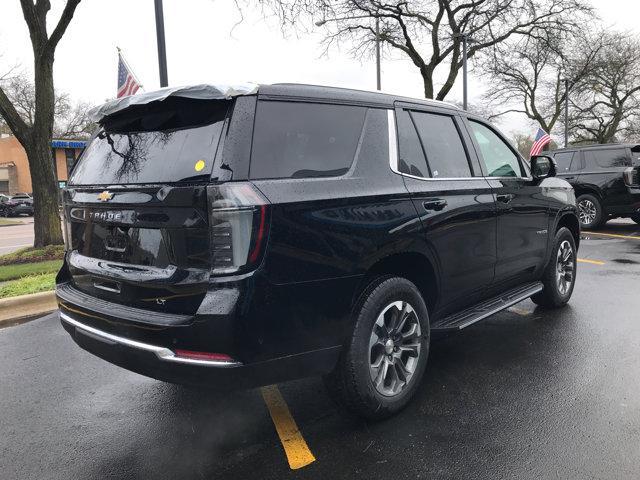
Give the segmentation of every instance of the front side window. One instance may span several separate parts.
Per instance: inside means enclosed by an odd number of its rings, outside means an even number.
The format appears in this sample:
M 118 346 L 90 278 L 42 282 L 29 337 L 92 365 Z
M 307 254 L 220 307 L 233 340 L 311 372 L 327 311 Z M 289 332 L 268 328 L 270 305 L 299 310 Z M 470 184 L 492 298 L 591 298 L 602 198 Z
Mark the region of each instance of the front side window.
M 451 116 L 412 111 L 411 115 L 413 119 L 425 152 L 428 165 L 432 178 L 459 178 L 472 176 L 466 152 L 454 120 Z
M 502 138 L 501 138 L 492 130 L 483 124 L 470 120 L 469 122 L 475 139 L 480 148 L 481 158 L 485 166 L 488 177 L 521 177 L 523 173 L 518 157 Z
M 577 165 L 572 163 L 576 152 L 563 152 L 555 154 L 554 158 L 557 165 L 557 174 L 566 173 L 577 169 Z
M 251 179 L 269 179 L 341 176 L 347 173 L 353 162 L 362 131 L 367 108 L 358 106 L 275 101 L 259 101 L 257 108 L 251 158 L 250 175 Z
M 605 150 L 587 150 L 584 152 L 587 168 L 592 169 L 596 169 L 600 168 L 603 169 L 621 167 L 631 166 L 630 162 L 627 157 L 625 149 L 607 149 Z

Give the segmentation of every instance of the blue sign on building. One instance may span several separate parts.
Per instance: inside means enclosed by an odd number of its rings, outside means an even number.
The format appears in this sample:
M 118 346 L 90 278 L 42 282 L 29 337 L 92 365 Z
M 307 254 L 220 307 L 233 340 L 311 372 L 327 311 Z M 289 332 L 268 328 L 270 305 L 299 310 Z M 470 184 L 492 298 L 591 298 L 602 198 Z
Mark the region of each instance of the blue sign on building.
M 78 149 L 82 149 L 86 147 L 87 141 L 77 141 L 57 140 L 53 140 L 50 145 L 54 148 L 63 148 Z

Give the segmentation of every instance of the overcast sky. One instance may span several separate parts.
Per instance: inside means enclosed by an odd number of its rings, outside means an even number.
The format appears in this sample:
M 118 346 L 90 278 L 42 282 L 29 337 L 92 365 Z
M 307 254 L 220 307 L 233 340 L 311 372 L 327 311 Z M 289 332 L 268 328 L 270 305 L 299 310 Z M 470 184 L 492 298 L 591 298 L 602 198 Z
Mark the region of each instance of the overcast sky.
M 164 0 L 169 85 L 177 85 L 194 83 L 251 81 L 259 83 L 300 82 L 375 90 L 375 67 L 373 58 L 352 59 L 346 50 L 331 49 L 328 56 L 323 56 L 320 44 L 322 29 L 309 24 L 310 34 L 284 38 L 276 19 L 264 19 L 259 12 L 245 11 L 245 19 L 240 25 L 233 26 L 241 19 L 231 0 Z M 74 98 L 98 103 L 115 96 L 117 66 L 116 45 L 120 48 L 147 91 L 159 88 L 153 0 L 82 0 L 71 24 L 56 53 L 55 72 L 56 89 L 70 93 Z M 33 59 L 27 29 L 17 0 L 2 0 L 2 23 L 0 29 L 0 73 L 16 63 L 31 72 Z M 422 81 L 414 66 L 397 55 L 382 60 L 382 90 L 409 96 L 422 97 Z M 625 30 L 637 30 L 640 7 L 640 0 L 592 0 L 606 25 Z M 526 131 L 531 128 L 524 119 L 511 117 L 499 124 L 505 132 Z M 471 100 L 482 92 L 482 86 L 471 74 L 469 87 Z M 49 17 L 58 17 L 64 1 L 52 0 L 53 10 Z M 456 101 L 462 97 L 460 80 L 447 100 Z

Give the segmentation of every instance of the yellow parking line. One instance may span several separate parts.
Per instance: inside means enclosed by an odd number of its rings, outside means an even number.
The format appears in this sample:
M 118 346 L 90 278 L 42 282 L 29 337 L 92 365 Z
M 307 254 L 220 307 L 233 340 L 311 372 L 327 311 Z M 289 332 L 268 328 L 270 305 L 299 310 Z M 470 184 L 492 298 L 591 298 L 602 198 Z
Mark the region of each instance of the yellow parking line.
M 532 312 L 531 312 L 527 310 L 516 307 L 510 307 L 508 310 L 512 312 L 522 316 L 526 316 L 531 315 Z
M 314 456 L 309 449 L 290 412 L 286 403 L 277 386 L 271 385 L 261 389 L 262 396 L 268 408 L 275 427 L 279 436 L 287 457 L 289 465 L 291 469 L 298 469 L 307 466 L 316 460 Z
M 588 231 L 584 231 L 581 233 L 592 235 L 597 235 L 610 237 L 617 238 L 622 238 L 629 239 L 640 240 L 640 236 L 635 236 L 625 235 L 615 234 L 596 232 Z
M 605 262 L 596 260 L 584 259 L 578 258 L 577 261 L 581 263 L 584 263 L 596 265 L 605 265 Z

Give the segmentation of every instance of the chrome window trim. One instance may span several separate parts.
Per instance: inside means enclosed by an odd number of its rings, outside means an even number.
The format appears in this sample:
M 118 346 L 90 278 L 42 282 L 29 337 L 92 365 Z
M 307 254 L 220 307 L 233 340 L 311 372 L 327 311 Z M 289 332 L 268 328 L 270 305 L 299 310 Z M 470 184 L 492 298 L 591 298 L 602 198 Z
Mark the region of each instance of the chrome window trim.
M 395 111 L 391 109 L 387 110 L 388 126 L 388 147 L 390 167 L 393 172 L 401 174 L 398 170 L 398 158 L 399 160 L 395 116 Z
M 185 364 L 225 368 L 243 365 L 239 362 L 233 361 L 226 362 L 222 361 L 192 359 L 177 357 L 173 351 L 167 348 L 144 343 L 122 337 L 108 333 L 82 323 L 72 318 L 65 313 L 60 312 L 60 316 L 61 320 L 83 331 L 112 342 L 131 348 L 148 352 L 153 353 L 162 361 Z

